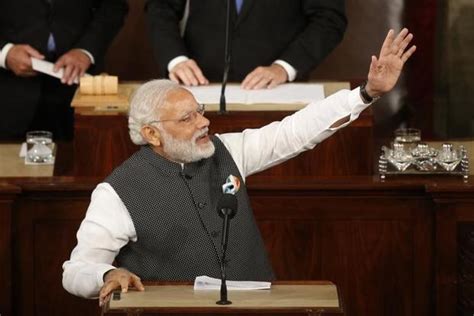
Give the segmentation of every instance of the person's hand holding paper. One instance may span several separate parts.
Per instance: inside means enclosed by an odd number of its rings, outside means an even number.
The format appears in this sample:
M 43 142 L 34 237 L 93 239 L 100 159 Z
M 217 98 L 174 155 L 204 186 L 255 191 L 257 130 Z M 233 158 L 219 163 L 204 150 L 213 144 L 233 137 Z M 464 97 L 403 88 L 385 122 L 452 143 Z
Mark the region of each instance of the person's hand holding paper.
M 53 72 L 58 72 L 63 67 L 63 74 L 61 80 L 62 83 L 66 84 L 71 85 L 78 82 L 80 77 L 84 75 L 91 64 L 91 59 L 80 49 L 72 49 L 61 56 L 57 61 L 54 66 Z
M 42 60 L 44 59 L 44 56 L 35 49 L 29 45 L 24 45 L 21 44 L 17 45 L 13 45 L 9 51 L 6 58 L 6 65 L 8 69 L 15 73 L 15 75 L 22 77 L 31 77 L 37 75 L 37 73 L 32 67 L 32 57 Z

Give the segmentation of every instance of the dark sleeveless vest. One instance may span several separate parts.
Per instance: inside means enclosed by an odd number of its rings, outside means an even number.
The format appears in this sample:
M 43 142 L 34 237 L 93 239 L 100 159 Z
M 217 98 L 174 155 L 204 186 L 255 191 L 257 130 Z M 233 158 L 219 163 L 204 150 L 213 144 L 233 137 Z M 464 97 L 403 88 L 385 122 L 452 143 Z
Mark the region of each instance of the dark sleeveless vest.
M 220 267 L 222 219 L 217 215 L 216 204 L 222 193 L 221 186 L 230 174 L 242 178 L 236 165 L 229 152 L 216 136 L 212 140 L 216 148 L 215 154 L 210 158 L 182 166 L 166 159 L 156 153 L 148 146 L 144 146 L 114 171 L 105 181 L 113 187 L 129 211 L 137 234 L 137 242 L 130 242 L 122 248 L 116 259 L 118 265 L 135 273 L 144 280 L 194 280 L 195 276 L 204 275 L 220 278 Z M 244 182 L 236 195 L 238 200 L 238 212 L 231 222 L 229 240 L 226 256 L 226 271 L 228 280 L 273 280 L 273 274 L 262 239 L 254 218 Z

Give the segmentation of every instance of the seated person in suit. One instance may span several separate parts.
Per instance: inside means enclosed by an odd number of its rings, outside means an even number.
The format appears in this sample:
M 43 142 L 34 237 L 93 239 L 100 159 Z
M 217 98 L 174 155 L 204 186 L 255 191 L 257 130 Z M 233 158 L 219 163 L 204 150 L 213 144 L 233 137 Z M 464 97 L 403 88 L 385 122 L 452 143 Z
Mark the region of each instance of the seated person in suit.
M 190 92 L 170 80 L 156 80 L 146 83 L 139 88 L 131 101 L 129 117 L 129 128 L 132 141 L 142 147 L 94 189 L 87 213 L 77 233 L 78 243 L 72 252 L 70 260 L 63 264 L 63 287 L 71 293 L 83 297 L 100 296 L 100 304 L 116 287 L 126 291 L 130 285 L 143 291 L 141 280 L 192 280 L 198 275 L 220 276 L 219 237 L 221 222 L 215 211 L 217 202 L 222 194 L 222 185 L 230 174 L 241 179 L 289 159 L 311 148 L 354 120 L 376 99 L 393 88 L 407 60 L 417 48 L 408 46 L 413 37 L 405 28 L 397 35 L 389 31 L 378 58 L 373 55 L 366 85 L 351 91 L 342 90 L 319 102 L 315 102 L 279 122 L 275 122 L 261 128 L 212 136 L 208 135 L 209 120 L 204 117 L 204 107 L 198 104 Z M 274 276 L 252 212 L 244 182 L 236 195 L 239 210 L 231 223 L 232 236 L 227 249 L 227 278 L 237 280 L 272 280 Z
M 102 68 L 104 55 L 108 46 L 123 24 L 128 8 L 126 0 L 61 0 L 21 1 L 1 1 L 0 8 L 0 93 L 2 97 L 2 114 L 0 118 L 0 139 L 24 139 L 26 130 L 50 130 L 56 139 L 71 139 L 73 134 L 73 112 L 70 103 L 75 90 L 74 81 L 87 71 L 96 72 Z M 55 63 L 54 70 L 65 69 L 61 80 L 38 73 L 32 69 L 31 57 L 48 60 Z
M 342 39 L 347 25 L 344 0 L 230 0 L 232 11 L 231 44 L 231 63 L 228 77 L 230 81 L 242 82 L 242 88 L 249 89 L 271 88 L 288 81 L 306 78 L 311 70 L 322 62 L 325 57 L 331 52 Z M 173 81 L 195 86 L 221 81 L 223 75 L 225 42 L 226 0 L 209 0 L 189 1 L 188 17 L 183 37 L 180 36 L 179 23 L 184 14 L 187 0 L 147 0 L 146 8 L 156 59 L 160 67 L 160 75 L 164 77 L 168 76 Z

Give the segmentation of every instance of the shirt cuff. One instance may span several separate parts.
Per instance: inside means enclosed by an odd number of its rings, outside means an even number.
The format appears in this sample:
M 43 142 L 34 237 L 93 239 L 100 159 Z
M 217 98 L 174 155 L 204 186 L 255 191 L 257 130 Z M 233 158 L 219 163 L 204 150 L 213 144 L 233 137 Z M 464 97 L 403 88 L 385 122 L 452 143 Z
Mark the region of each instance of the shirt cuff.
M 95 64 L 95 60 L 92 54 L 86 50 L 84 49 L 79 49 L 88 56 L 91 61 L 91 64 Z
M 277 60 L 273 63 L 276 64 L 277 64 L 284 68 L 284 69 L 286 72 L 288 77 L 288 81 L 291 82 L 295 80 L 297 73 L 296 69 L 284 60 Z
M 116 267 L 108 264 L 99 264 L 97 268 L 97 275 L 96 273 L 97 280 L 97 284 L 100 289 L 104 284 L 104 279 L 105 273 L 111 270 L 117 269 Z
M 189 60 L 189 58 L 187 56 L 181 55 L 174 58 L 169 62 L 167 68 L 169 73 L 178 63 L 180 63 Z
M 4 46 L 0 52 L 0 68 L 2 68 L 7 69 L 6 60 L 7 55 L 10 50 L 14 45 L 11 43 L 9 43 L 5 45 Z

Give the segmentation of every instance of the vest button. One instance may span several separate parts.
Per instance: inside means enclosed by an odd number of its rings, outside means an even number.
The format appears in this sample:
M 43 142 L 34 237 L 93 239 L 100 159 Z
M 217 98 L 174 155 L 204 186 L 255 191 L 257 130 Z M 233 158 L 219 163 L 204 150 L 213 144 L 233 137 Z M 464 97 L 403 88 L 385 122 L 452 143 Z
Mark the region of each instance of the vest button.
M 211 233 L 211 237 L 216 238 L 218 237 L 220 233 L 218 232 L 220 231 L 212 231 Z
M 206 203 L 200 202 L 198 204 L 198 208 L 202 209 L 203 208 L 206 206 Z

